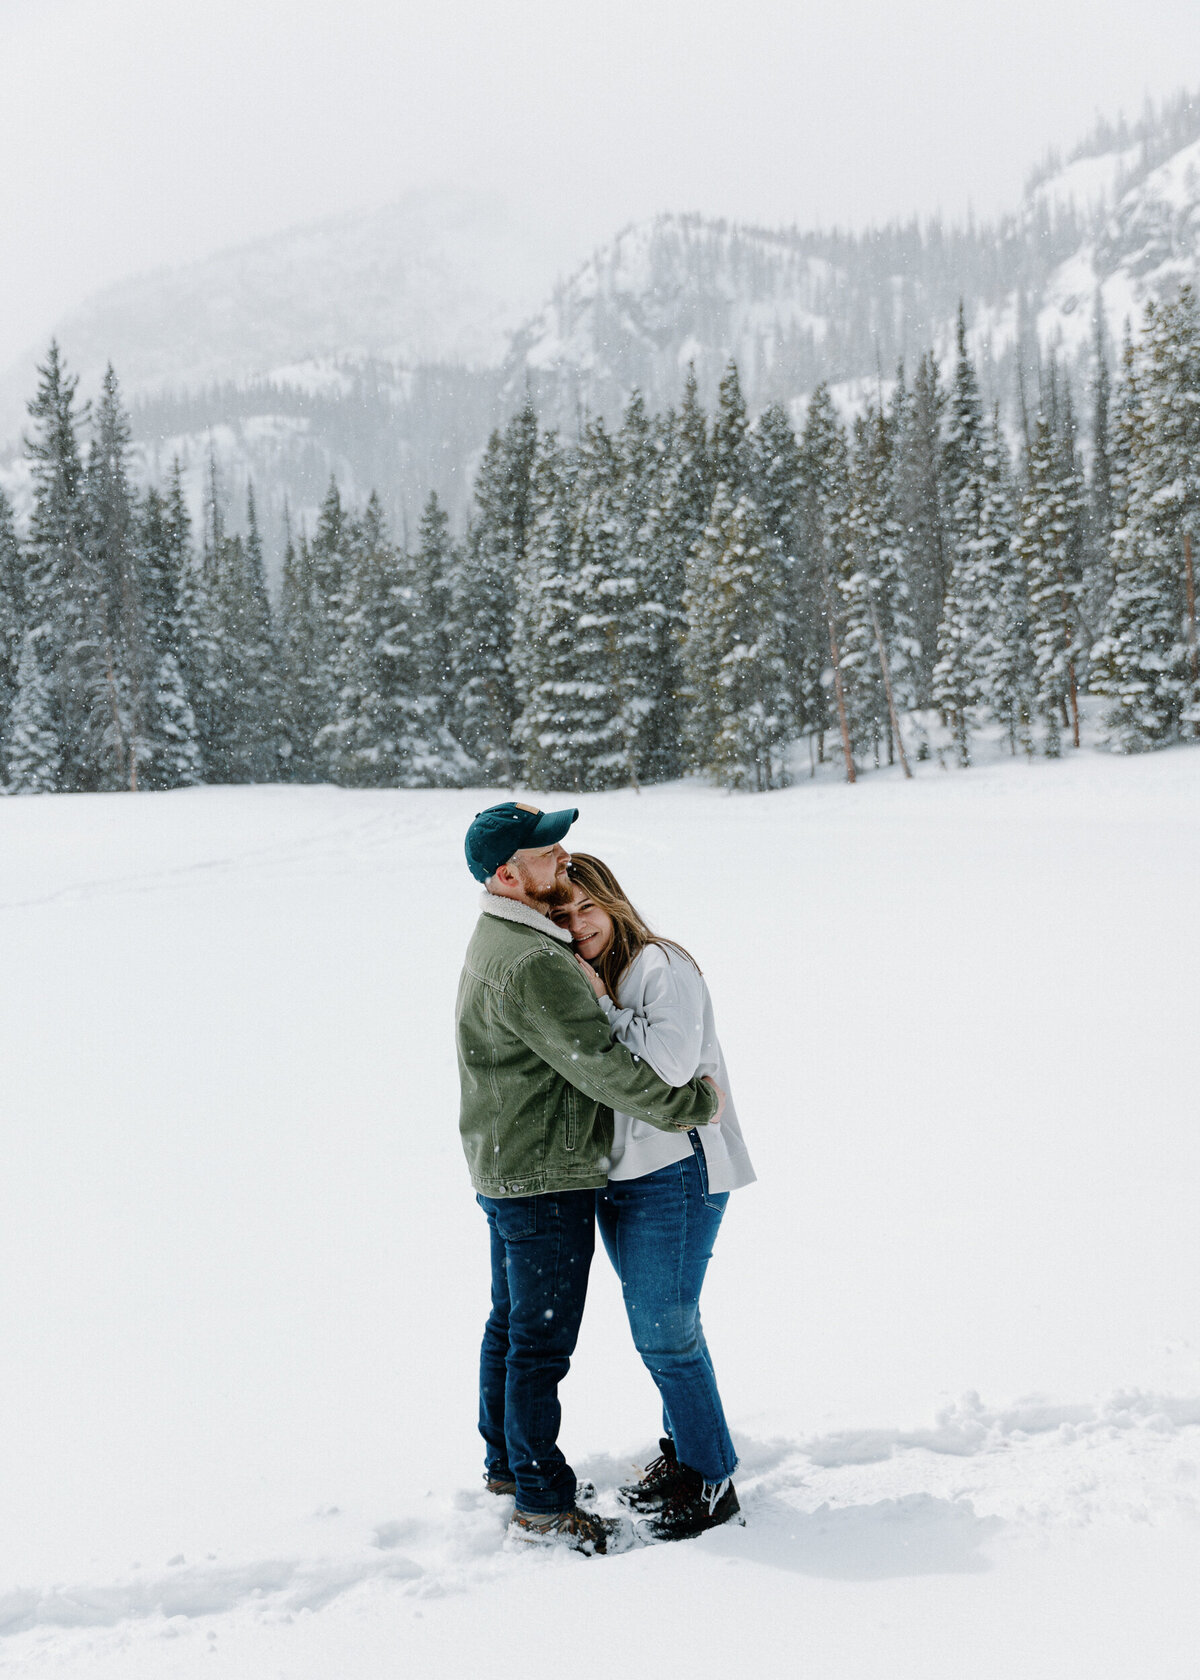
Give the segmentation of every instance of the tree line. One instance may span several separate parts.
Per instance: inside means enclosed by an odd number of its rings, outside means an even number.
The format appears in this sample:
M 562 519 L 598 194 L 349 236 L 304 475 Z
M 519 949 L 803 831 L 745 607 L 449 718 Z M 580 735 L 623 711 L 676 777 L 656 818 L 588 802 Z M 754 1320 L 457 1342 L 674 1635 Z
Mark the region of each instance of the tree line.
M 851 780 L 865 767 L 949 753 L 966 767 L 981 730 L 999 734 L 1013 752 L 1057 754 L 1081 741 L 1081 697 L 1099 695 L 1102 734 L 1116 751 L 1138 751 L 1193 737 L 1200 728 L 1192 548 L 1200 506 L 1200 310 L 1189 287 L 1150 310 L 1136 342 L 1128 332 L 1114 380 L 1098 312 L 1087 471 L 1073 393 L 1052 358 L 1028 385 L 1008 430 L 984 405 L 961 314 L 949 376 L 927 352 L 846 427 L 824 385 L 811 396 L 799 431 L 778 404 L 750 420 L 736 364 L 729 363 L 709 416 L 689 375 L 678 405 L 653 415 L 635 390 L 616 426 L 591 417 L 572 439 L 541 427 L 530 403 L 490 437 L 475 478 L 471 518 L 460 540 L 434 495 L 427 499 L 414 546 L 395 541 L 377 496 L 351 510 L 331 483 L 313 530 L 287 531 L 281 584 L 269 592 L 253 490 L 236 533 L 212 457 L 202 519 L 193 531 L 178 464 L 164 485 L 137 488 L 130 467 L 130 426 L 111 368 L 92 412 L 52 344 L 29 407 L 33 505 L 26 535 L 0 494 L 0 772 L 6 792 L 164 788 L 207 782 L 332 781 L 351 786 L 529 785 L 571 791 L 660 781 L 695 771 L 728 788 L 771 789 L 789 780 L 803 739 L 813 762 L 835 757 Z

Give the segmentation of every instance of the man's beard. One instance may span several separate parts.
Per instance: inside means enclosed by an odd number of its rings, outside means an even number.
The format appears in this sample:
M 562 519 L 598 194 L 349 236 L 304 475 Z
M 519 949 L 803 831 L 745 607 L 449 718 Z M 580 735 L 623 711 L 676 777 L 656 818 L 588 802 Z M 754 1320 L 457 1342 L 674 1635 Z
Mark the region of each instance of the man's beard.
M 518 865 L 517 874 L 526 895 L 533 903 L 547 911 L 563 907 L 571 902 L 573 891 L 572 885 L 569 880 L 558 876 L 549 887 L 534 887 L 525 870 Z

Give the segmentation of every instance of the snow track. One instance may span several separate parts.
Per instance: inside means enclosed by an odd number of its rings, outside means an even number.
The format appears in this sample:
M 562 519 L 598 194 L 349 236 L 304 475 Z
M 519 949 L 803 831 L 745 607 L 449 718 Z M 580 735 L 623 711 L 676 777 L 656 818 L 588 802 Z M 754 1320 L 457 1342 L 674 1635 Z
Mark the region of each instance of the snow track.
M 1052 1535 L 1057 1528 L 1151 1520 L 1156 1514 L 1200 1518 L 1200 1400 L 1137 1394 L 1115 1396 L 1100 1405 L 1053 1406 L 1039 1402 L 993 1411 L 972 1394 L 942 1414 L 930 1430 L 846 1432 L 800 1443 L 744 1441 L 738 1481 L 747 1527 L 718 1531 L 695 1544 L 710 1558 L 726 1557 L 818 1578 L 862 1580 L 989 1570 L 996 1544 Z M 247 1610 L 266 1622 L 322 1609 L 358 1589 L 386 1590 L 416 1600 L 461 1594 L 545 1564 L 545 1554 L 506 1551 L 503 1535 L 512 1503 L 478 1489 L 426 1500 L 419 1515 L 382 1519 L 359 1534 L 359 1522 L 336 1511 L 320 1513 L 305 1526 L 337 1548 L 323 1554 L 254 1560 L 189 1562 L 180 1553 L 164 1568 L 113 1582 L 12 1590 L 0 1595 L 0 1639 L 65 1630 L 113 1629 L 127 1623 L 152 1623 L 159 1634 L 177 1622 L 230 1616 Z M 616 1514 L 613 1483 L 629 1469 L 604 1456 L 581 1461 L 581 1473 L 598 1477 L 599 1507 Z

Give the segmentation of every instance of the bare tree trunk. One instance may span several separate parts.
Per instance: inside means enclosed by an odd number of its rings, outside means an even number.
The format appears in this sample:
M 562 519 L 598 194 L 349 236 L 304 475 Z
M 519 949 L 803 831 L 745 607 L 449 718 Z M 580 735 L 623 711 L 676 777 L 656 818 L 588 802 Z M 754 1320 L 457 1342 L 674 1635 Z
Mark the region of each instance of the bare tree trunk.
M 894 735 L 905 776 L 909 780 L 912 775 L 901 734 L 894 699 L 889 666 L 874 599 L 870 597 L 870 606 L 889 714 L 889 763 L 891 763 L 891 740 Z
M 1070 706 L 1074 748 L 1080 748 L 1080 721 L 1077 682 L 1075 663 L 1073 659 L 1068 662 Z

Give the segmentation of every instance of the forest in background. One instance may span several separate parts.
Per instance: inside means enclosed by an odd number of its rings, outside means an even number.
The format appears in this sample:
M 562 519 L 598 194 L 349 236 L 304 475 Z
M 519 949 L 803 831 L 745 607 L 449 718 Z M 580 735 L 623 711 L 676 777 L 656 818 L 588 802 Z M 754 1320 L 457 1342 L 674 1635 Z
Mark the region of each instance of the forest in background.
M 281 589 L 270 597 L 252 486 L 243 530 L 233 533 L 214 456 L 201 529 L 193 532 L 177 468 L 164 484 L 137 491 L 130 472 L 130 424 L 111 368 L 94 412 L 77 404 L 76 383 L 52 344 L 29 413 L 34 502 L 26 535 L 0 497 L 0 760 L 6 792 L 162 788 L 208 782 L 327 781 L 353 786 L 526 785 L 570 791 L 655 782 L 695 772 L 729 788 L 771 789 L 787 782 L 805 738 L 813 761 L 836 757 L 851 780 L 862 768 L 949 752 L 965 767 L 980 730 L 999 730 L 1013 752 L 1057 754 L 1081 742 L 1081 696 L 1101 696 L 1103 738 L 1117 751 L 1138 751 L 1193 737 L 1200 726 L 1192 551 L 1200 502 L 1200 312 L 1187 286 L 1173 301 L 1151 307 L 1115 370 L 1099 322 L 1084 449 L 1072 383 L 1051 357 L 1021 389 L 1012 451 L 998 410 L 985 408 L 960 309 L 956 359 L 945 375 L 930 352 L 846 428 L 823 385 L 812 396 L 799 434 L 779 404 L 750 419 L 736 363 L 727 366 L 710 416 L 690 376 L 678 404 L 653 414 L 635 390 L 618 424 L 587 418 L 573 440 L 541 426 L 531 403 L 493 433 L 474 481 L 470 521 L 459 539 L 435 494 L 428 497 L 413 544 L 396 541 L 378 495 L 349 508 L 331 482 L 313 532 L 287 530 Z

